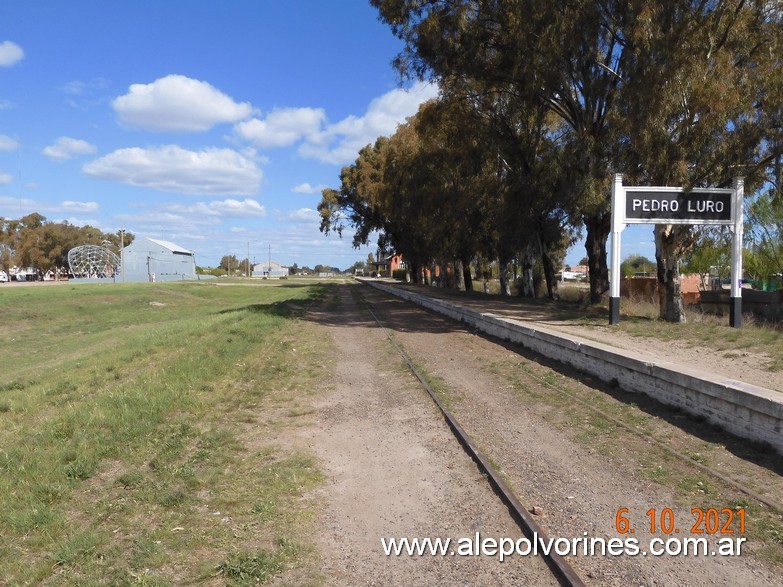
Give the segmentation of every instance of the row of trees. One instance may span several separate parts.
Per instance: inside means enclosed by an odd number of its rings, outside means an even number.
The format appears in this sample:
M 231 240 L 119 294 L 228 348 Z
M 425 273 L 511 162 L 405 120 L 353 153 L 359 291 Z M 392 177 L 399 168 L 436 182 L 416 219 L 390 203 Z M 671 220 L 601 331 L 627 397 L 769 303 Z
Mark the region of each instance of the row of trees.
M 370 0 L 406 47 L 394 62 L 403 76 L 435 80 L 442 91 L 439 101 L 427 105 L 392 137 L 363 148 L 354 164 L 342 170 L 340 189 L 324 190 L 320 207 L 323 232 L 340 231 L 349 223 L 357 228 L 356 244 L 365 243 L 373 231 L 380 231 L 380 244 L 402 253 L 414 268 L 432 262 L 452 262 L 458 267 L 477 257 L 496 258 L 504 267 L 511 258 L 520 259 L 524 275 L 532 257 L 541 260 L 551 296 L 555 258 L 584 229 L 592 300 L 598 302 L 608 289 L 607 242 L 610 231 L 610 184 L 613 173 L 624 173 L 626 185 L 727 187 L 735 176 L 745 176 L 746 193 L 756 193 L 763 185 L 771 202 L 779 202 L 780 161 L 783 148 L 783 15 L 772 0 L 451 0 Z M 655 226 L 656 271 L 661 287 L 661 318 L 685 321 L 679 290 L 679 262 L 694 247 L 695 235 L 689 226 Z
M 224 275 L 248 275 L 252 273 L 253 269 L 253 265 L 247 258 L 240 260 L 233 254 L 223 256 L 218 266 L 214 268 L 199 268 L 199 272 L 217 276 Z M 336 274 L 342 272 L 337 268 L 324 265 L 318 264 L 313 268 L 306 266 L 299 267 L 297 262 L 288 267 L 289 275 L 305 274 L 332 273 Z M 352 270 L 353 266 L 347 271 Z
M 12 267 L 25 268 L 31 267 L 42 273 L 54 270 L 64 273 L 68 273 L 67 255 L 71 248 L 83 245 L 95 245 L 104 246 L 118 253 L 123 238 L 125 247 L 133 241 L 134 235 L 128 232 L 106 233 L 90 225 L 80 227 L 64 222 L 50 222 L 40 213 L 32 213 L 17 220 L 0 217 L 0 268 L 10 275 Z

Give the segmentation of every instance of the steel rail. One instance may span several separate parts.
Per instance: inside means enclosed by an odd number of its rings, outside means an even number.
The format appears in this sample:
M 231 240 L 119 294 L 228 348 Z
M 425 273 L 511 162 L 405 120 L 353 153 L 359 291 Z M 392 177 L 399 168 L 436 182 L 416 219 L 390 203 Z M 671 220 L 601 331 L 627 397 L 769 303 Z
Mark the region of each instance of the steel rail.
M 485 475 L 496 493 L 508 508 L 512 517 L 529 540 L 537 540 L 543 544 L 551 544 L 549 537 L 503 480 L 500 475 L 451 413 L 415 366 L 411 359 L 392 337 L 388 330 L 372 309 L 367 299 L 362 296 L 366 309 L 386 335 L 388 339 L 437 406 L 453 433 L 464 449 Z M 567 587 L 586 587 L 586 583 L 579 576 L 566 559 L 550 548 L 547 554 L 542 554 L 545 561 L 560 583 Z
M 738 491 L 776 511 L 783 512 L 783 505 L 764 496 L 732 478 L 723 474 L 683 453 L 672 448 L 657 438 L 642 434 L 631 426 L 600 409 L 595 407 L 569 392 L 553 384 L 534 374 L 529 372 L 527 368 L 522 368 L 528 376 L 541 385 L 550 388 L 571 400 L 580 404 L 588 410 L 652 445 L 656 446 L 666 452 L 699 470 L 725 483 Z
M 778 512 L 783 512 L 783 503 L 763 495 L 740 482 L 672 448 L 660 440 L 643 434 L 626 423 L 595 407 L 563 389 L 524 369 L 527 376 L 541 385 L 548 387 L 572 400 L 582 405 L 590 411 L 596 414 L 629 432 L 648 443 L 654 445 L 698 470 L 732 487 L 736 490 L 763 505 Z

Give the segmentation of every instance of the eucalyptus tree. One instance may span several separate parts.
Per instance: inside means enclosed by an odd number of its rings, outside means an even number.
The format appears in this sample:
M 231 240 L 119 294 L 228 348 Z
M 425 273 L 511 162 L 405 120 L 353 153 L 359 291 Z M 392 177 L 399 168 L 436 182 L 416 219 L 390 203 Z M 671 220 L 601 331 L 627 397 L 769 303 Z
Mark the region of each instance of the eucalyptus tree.
M 666 2 L 648 2 L 624 31 L 625 43 L 634 50 L 632 63 L 626 65 L 619 119 L 629 142 L 628 164 L 631 175 L 645 184 L 692 187 L 729 187 L 734 176 L 746 176 L 746 190 L 751 193 L 761 182 L 765 168 L 779 156 L 778 142 L 771 140 L 770 116 L 780 112 L 780 60 L 779 27 L 771 23 L 766 2 L 670 0 Z M 657 225 L 654 230 L 660 298 L 660 317 L 668 321 L 685 322 L 685 315 L 679 288 L 679 264 L 695 243 L 693 228 L 686 225 Z
M 562 141 L 564 130 L 558 119 L 539 105 L 519 103 L 512 95 L 495 95 L 491 104 L 485 104 L 496 130 L 496 140 L 501 149 L 505 166 L 506 202 L 506 213 L 514 233 L 507 236 L 508 242 L 523 254 L 523 295 L 534 295 L 531 270 L 535 259 L 541 260 L 548 297 L 553 300 L 556 287 L 555 273 L 568 247 L 573 244 L 578 228 L 574 221 L 579 205 L 564 169 L 569 167 Z
M 394 33 L 407 44 L 395 63 L 403 75 L 434 78 L 441 83 L 467 78 L 496 92 L 505 92 L 534 109 L 543 106 L 558 117 L 569 130 L 567 138 L 571 146 L 568 162 L 572 184 L 570 188 L 578 197 L 572 213 L 580 218 L 586 226 L 586 245 L 590 269 L 591 297 L 596 301 L 609 287 L 606 259 L 606 244 L 610 228 L 609 193 L 613 149 L 618 145 L 611 117 L 626 61 L 626 48 L 618 31 L 626 12 L 621 1 L 559 0 L 456 0 L 446 3 L 433 0 L 371 0 Z
M 725 185 L 735 173 L 745 175 L 753 187 L 759 168 L 779 158 L 781 139 L 781 32 L 779 3 L 762 0 L 458 0 L 446 3 L 434 0 L 370 0 L 406 47 L 395 63 L 404 75 L 434 78 L 441 83 L 463 78 L 511 94 L 526 103 L 543 105 L 560 119 L 568 131 L 563 138 L 571 187 L 577 198 L 571 214 L 579 214 L 585 226 L 592 301 L 596 301 L 608 288 L 606 245 L 610 227 L 609 184 L 611 171 L 661 185 Z M 675 321 L 684 320 L 678 289 L 677 262 L 692 244 L 689 228 L 665 226 L 656 229 L 658 273 L 662 286 L 661 317 Z
M 573 239 L 574 198 L 569 186 L 563 179 L 562 167 L 568 165 L 563 156 L 564 125 L 544 105 L 522 99 L 503 85 L 480 84 L 466 79 L 451 78 L 441 84 L 442 103 L 460 106 L 453 109 L 456 122 L 454 126 L 463 137 L 481 137 L 484 146 L 478 143 L 479 159 L 485 159 L 485 171 L 477 176 L 489 178 L 491 196 L 483 210 L 485 231 L 489 239 L 482 250 L 485 257 L 497 257 L 500 270 L 501 291 L 510 296 L 508 268 L 512 260 L 522 258 L 522 266 L 531 269 L 535 260 L 540 259 L 544 268 L 549 298 L 554 297 L 556 257 L 562 257 Z M 534 296 L 532 273 L 522 271 L 529 277 L 523 281 L 522 295 Z M 455 159 L 461 155 L 453 153 Z
M 355 163 L 340 170 L 340 189 L 325 188 L 318 209 L 321 219 L 320 229 L 325 235 L 335 231 L 340 237 L 348 225 L 354 229 L 353 244 L 355 248 L 368 243 L 372 234 L 378 234 L 378 248 L 385 251 L 392 249 L 404 255 L 409 266 L 412 279 L 418 281 L 426 248 L 421 241 L 427 230 L 410 224 L 412 218 L 427 220 L 422 215 L 414 213 L 409 195 L 409 178 L 398 171 L 406 169 L 412 172 L 415 149 L 415 133 L 411 133 L 409 127 L 403 125 L 392 138 L 380 137 L 374 143 L 361 149 Z
M 39 213 L 31 213 L 17 220 L 11 219 L 0 219 L 0 268 L 7 272 L 14 266 L 27 268 L 32 267 L 42 272 L 61 269 L 68 270 L 67 255 L 71 248 L 84 244 L 103 245 L 108 242 L 119 244 L 120 234 L 103 233 L 100 229 L 87 225 L 79 227 L 66 222 L 51 222 Z M 126 245 L 134 239 L 132 233 L 126 233 Z
M 239 261 L 237 257 L 233 255 L 224 255 L 221 259 L 218 266 L 221 269 L 225 271 L 229 274 L 231 274 L 232 270 L 235 272 L 239 269 Z
M 420 150 L 415 164 L 422 172 L 417 182 L 420 191 L 418 195 L 428 214 L 440 220 L 433 228 L 433 253 L 437 260 L 454 264 L 457 289 L 472 289 L 470 263 L 477 254 L 491 259 L 498 256 L 498 247 L 506 235 L 498 235 L 497 227 L 501 224 L 503 192 L 500 156 L 486 119 L 475 115 L 475 108 L 470 96 L 445 95 L 440 99 L 423 105 L 411 123 L 419 138 Z
M 479 126 L 472 126 L 458 103 L 431 102 L 422 106 L 418 114 L 399 127 L 392 137 L 382 138 L 362 149 L 355 163 L 342 169 L 340 190 L 325 188 L 318 209 L 321 216 L 321 231 L 341 233 L 349 225 L 355 228 L 354 245 L 366 244 L 371 234 L 379 232 L 379 247 L 392 249 L 404 256 L 415 282 L 422 270 L 436 260 L 453 262 L 459 287 L 470 287 L 469 261 L 486 244 L 492 197 L 497 197 L 496 176 Z
M 377 193 L 382 197 L 376 198 L 386 218 L 382 243 L 403 256 L 411 269 L 412 279 L 417 283 L 423 276 L 423 272 L 438 255 L 439 235 L 443 233 L 442 225 L 449 222 L 449 217 L 444 218 L 449 211 L 443 207 L 438 178 L 432 175 L 432 168 L 425 154 L 420 135 L 416 130 L 413 116 L 391 136 L 383 152 L 382 165 L 382 186 Z
M 327 235 L 333 232 L 342 237 L 343 231 L 349 226 L 354 227 L 353 246 L 357 248 L 368 243 L 371 234 L 376 231 L 382 231 L 388 227 L 386 215 L 376 203 L 376 195 L 382 184 L 382 152 L 388 141 L 388 137 L 380 137 L 373 143 L 362 148 L 353 164 L 343 167 L 340 174 L 340 189 L 326 188 L 322 191 L 322 197 L 317 209 L 321 217 L 320 230 Z
M 783 199 L 775 189 L 769 189 L 757 197 L 748 207 L 748 219 L 746 233 L 748 252 L 753 262 L 747 264 L 759 281 L 767 281 L 772 275 L 783 274 Z

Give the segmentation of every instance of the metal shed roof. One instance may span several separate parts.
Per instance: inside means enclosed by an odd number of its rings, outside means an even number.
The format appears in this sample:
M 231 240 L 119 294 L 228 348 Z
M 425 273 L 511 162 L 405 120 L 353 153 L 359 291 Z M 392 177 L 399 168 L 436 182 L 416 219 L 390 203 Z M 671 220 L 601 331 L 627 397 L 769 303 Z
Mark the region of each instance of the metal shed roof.
M 171 242 L 157 239 L 147 238 L 146 239 L 158 245 L 175 253 L 193 255 L 192 251 L 183 248 Z

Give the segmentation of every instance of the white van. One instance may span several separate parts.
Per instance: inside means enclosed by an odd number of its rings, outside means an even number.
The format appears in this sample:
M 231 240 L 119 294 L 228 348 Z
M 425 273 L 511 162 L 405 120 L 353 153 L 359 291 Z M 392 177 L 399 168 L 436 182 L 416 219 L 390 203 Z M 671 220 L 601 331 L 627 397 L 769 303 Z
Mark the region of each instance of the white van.
M 7 282 L 9 281 L 9 277 L 8 276 L 4 271 L 0 271 L 0 283 Z

